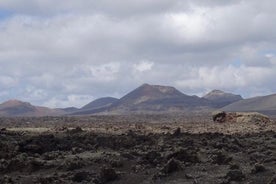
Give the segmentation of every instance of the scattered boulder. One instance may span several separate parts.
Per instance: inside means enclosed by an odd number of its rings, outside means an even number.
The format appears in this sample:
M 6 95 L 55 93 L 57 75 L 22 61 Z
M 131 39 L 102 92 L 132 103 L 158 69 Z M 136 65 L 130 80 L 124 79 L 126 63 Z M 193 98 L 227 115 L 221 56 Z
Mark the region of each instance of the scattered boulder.
M 67 171 L 71 171 L 79 169 L 83 167 L 84 165 L 85 167 L 85 162 L 79 158 L 75 157 L 77 158 L 70 159 L 72 158 L 65 159 L 60 166 L 60 169 Z
M 115 168 L 120 168 L 124 166 L 122 165 L 124 165 L 122 160 L 118 159 L 119 160 L 113 159 L 111 160 L 110 161 L 110 165 Z
M 236 164 L 237 163 L 232 163 L 231 165 L 230 163 L 230 168 L 231 170 L 240 169 L 240 165 Z
M 152 164 L 156 163 L 156 161 L 157 163 L 159 159 L 160 161 L 161 155 L 161 154 L 156 151 L 151 151 L 147 153 L 146 153 L 143 158 L 143 159 Z
M 45 184 L 54 183 L 54 184 L 58 183 L 62 183 L 62 181 L 56 176 L 50 176 L 44 177 L 40 176 L 34 179 L 34 183 Z
M 87 181 L 89 178 L 89 172 L 82 171 L 80 172 L 75 173 L 72 179 L 72 181 L 76 182 L 80 182 Z
M 169 160 L 155 175 L 154 174 L 152 179 L 155 180 L 161 179 L 161 178 L 169 176 L 169 174 L 179 171 L 183 169 L 180 162 L 179 161 L 172 158 L 172 159 Z
M 276 184 L 276 175 L 272 177 L 268 183 L 269 184 Z
M 165 174 L 168 174 L 181 170 L 182 168 L 179 162 L 173 159 L 170 159 L 162 169 L 161 171 Z
M 15 183 L 14 182 L 14 179 L 13 181 L 12 177 L 5 175 L 2 177 L 0 177 L 0 183 L 11 184 Z
M 181 134 L 181 129 L 179 127 L 174 131 L 173 135 L 176 136 L 180 136 Z
M 44 164 L 44 162 L 42 160 L 38 159 L 32 159 L 34 160 L 30 160 L 27 164 L 27 168 L 26 168 L 29 172 L 33 172 L 38 170 L 42 168 L 43 168 Z
M 227 113 L 223 111 L 219 111 L 212 113 L 213 122 L 225 123 L 223 122 L 232 123 L 268 123 L 271 121 L 268 116 L 262 114 L 257 112 L 229 112 Z
M 68 131 L 68 127 L 64 126 L 60 127 L 56 127 L 55 130 L 56 131 L 60 132 L 64 132 Z
M 258 163 L 254 165 L 254 167 L 251 172 L 253 174 L 260 173 L 266 171 L 266 169 L 264 165 L 260 164 L 258 164 Z
M 213 155 L 212 158 L 214 164 L 222 165 L 227 164 L 231 161 L 232 161 L 232 157 L 228 156 L 225 152 L 219 151 Z
M 39 153 L 37 154 L 42 154 L 46 152 L 57 150 L 60 149 L 56 146 L 59 145 L 59 140 L 52 134 L 46 134 L 44 135 L 40 135 L 32 137 L 26 140 L 19 143 L 19 152 L 22 152 L 34 154 Z
M 82 128 L 78 126 L 79 127 L 77 127 L 73 129 L 68 131 L 69 133 L 74 134 L 80 133 L 84 131 L 83 130 Z
M 174 159 L 184 162 L 195 163 L 199 163 L 200 161 L 200 160 L 196 151 L 194 150 L 184 149 L 180 149 L 168 155 L 167 158 L 168 159 L 174 158 Z
M 221 123 L 226 121 L 226 112 L 222 111 L 217 111 L 212 113 L 212 117 L 214 122 L 218 122 Z
M 34 144 L 28 144 L 22 149 L 19 150 L 23 152 L 33 153 L 37 153 L 42 154 L 43 152 L 43 147 L 42 145 Z
M 238 181 L 236 182 L 243 181 L 245 178 L 245 176 L 241 170 L 237 169 L 233 170 L 230 170 L 225 177 L 229 180 L 227 181 Z
M 7 130 L 6 128 L 2 128 L 1 127 L 0 132 L 3 132 Z
M 105 167 L 101 169 L 100 173 L 99 177 L 100 175 L 100 181 L 102 181 L 104 183 L 113 181 L 117 179 L 118 179 L 119 176 L 118 175 L 114 169 L 112 168 L 107 168 Z

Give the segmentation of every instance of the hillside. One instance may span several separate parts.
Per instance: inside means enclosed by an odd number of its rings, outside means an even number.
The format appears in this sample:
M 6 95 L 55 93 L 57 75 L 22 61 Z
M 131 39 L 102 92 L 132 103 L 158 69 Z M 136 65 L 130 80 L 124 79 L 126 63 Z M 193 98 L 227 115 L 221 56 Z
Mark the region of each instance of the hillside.
M 227 111 L 246 111 L 244 112 L 250 111 L 254 111 L 264 113 L 270 115 L 275 115 L 276 113 L 276 94 L 273 94 L 271 95 L 256 97 L 251 98 L 242 100 L 229 105 L 222 108 L 222 110 Z
M 223 91 L 219 90 L 214 90 L 202 97 L 210 101 L 214 104 L 215 107 L 220 108 L 235 102 L 239 101 L 243 99 L 241 96 L 242 95 L 231 94 L 233 93 L 227 93 Z
M 207 110 L 210 105 L 211 105 L 208 100 L 194 96 L 185 95 L 173 87 L 156 85 L 143 84 L 143 85 L 137 88 L 124 96 L 116 102 L 112 104 L 110 108 L 106 110 L 112 113 L 127 113 L 132 112 L 137 113 L 160 112 L 175 112 L 182 111 L 203 110 Z
M 109 97 L 103 97 L 105 98 L 100 98 L 93 101 L 82 107 L 81 110 L 83 110 L 96 109 L 110 106 L 110 105 L 118 100 L 117 98 Z
M 104 97 L 95 100 L 87 104 L 81 108 L 73 112 L 71 112 L 71 115 L 84 115 L 91 114 L 100 113 L 106 110 L 107 109 L 114 103 L 119 100 L 117 98 L 109 97 Z
M 212 105 L 208 100 L 194 96 L 189 96 L 182 93 L 178 90 L 173 87 L 168 86 L 154 85 L 144 84 L 139 87 L 135 89 L 119 99 L 112 99 L 114 102 L 103 107 L 101 102 L 112 100 L 100 99 L 95 101 L 85 106 L 80 110 L 72 114 L 75 115 L 79 115 L 99 113 L 108 114 L 118 114 L 141 113 L 159 113 L 166 112 L 166 113 L 183 111 L 187 112 L 188 111 L 202 110 L 206 111 L 209 110 Z
M 65 114 L 66 113 L 62 110 L 58 109 L 51 109 L 46 107 L 34 106 L 31 104 L 27 102 L 23 102 L 18 100 L 10 100 L 0 104 L 0 116 L 52 116 Z

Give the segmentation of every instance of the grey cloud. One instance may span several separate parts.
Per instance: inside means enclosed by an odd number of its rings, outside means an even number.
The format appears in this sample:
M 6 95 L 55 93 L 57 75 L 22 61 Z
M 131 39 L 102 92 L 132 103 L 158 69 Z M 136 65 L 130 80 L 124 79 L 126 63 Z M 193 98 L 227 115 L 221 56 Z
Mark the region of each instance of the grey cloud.
M 109 0 L 95 1 L 90 1 L 82 0 L 76 1 L 72 0 L 68 0 L 58 3 L 52 0 L 43 0 L 41 1 L 31 0 L 24 2 L 18 0 L 13 1 L 7 1 L 1 4 L 0 8 L 14 11 L 25 14 L 37 15 L 50 15 L 62 13 L 66 13 L 95 14 L 105 14 L 114 16 L 131 15 L 129 14 L 136 15 L 144 15 L 142 14 L 161 12 L 172 7 L 179 4 L 179 1 L 173 2 L 166 0 L 161 0 L 157 1 L 153 0 L 149 0 L 133 1 L 129 0 L 113 1 Z
M 19 0 L 15 0 L 11 1 L 5 1 L 1 3 L 0 8 L 20 13 L 20 14 L 39 15 L 54 15 L 62 13 L 69 13 L 92 14 L 104 14 L 117 17 L 126 16 L 142 16 L 150 14 L 179 11 L 189 11 L 192 7 L 196 6 L 205 7 L 214 7 L 227 6 L 241 3 L 243 0 L 231 0 L 227 1 L 215 0 L 184 0 L 186 1 L 178 0 L 173 1 L 167 0 L 143 0 L 137 1 L 129 0 L 111 1 L 113 0 L 91 1 L 81 0 L 77 1 L 71 0 L 61 1 L 57 2 L 53 0 L 39 0 L 41 1 L 31 0 L 25 1 L 23 2 Z
M 80 106 L 84 103 L 101 96 L 112 96 L 119 97 L 141 84 L 146 82 L 155 84 L 174 85 L 187 94 L 202 94 L 214 88 L 220 88 L 229 91 L 235 91 L 250 96 L 256 94 L 265 94 L 275 91 L 274 82 L 276 65 L 275 58 L 276 25 L 273 21 L 276 17 L 274 1 L 241 1 L 237 0 L 227 1 L 205 1 L 201 0 L 179 1 L 170 1 L 166 0 L 156 1 L 108 1 L 77 1 L 69 0 L 64 3 L 58 3 L 54 1 L 36 1 L 32 0 L 24 1 L 15 0 L 1 2 L 0 9 L 12 12 L 11 16 L 0 20 L 0 87 L 1 91 L 0 100 L 5 100 L 9 98 L 17 98 L 54 107 L 59 106 Z

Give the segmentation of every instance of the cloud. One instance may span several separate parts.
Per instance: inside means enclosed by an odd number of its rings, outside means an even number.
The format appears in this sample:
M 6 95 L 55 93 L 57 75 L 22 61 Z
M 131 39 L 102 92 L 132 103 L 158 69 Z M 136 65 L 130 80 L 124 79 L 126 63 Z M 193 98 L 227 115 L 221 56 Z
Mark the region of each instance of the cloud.
M 49 97 L 51 98 L 47 101 L 43 103 L 43 106 L 52 107 L 75 107 L 73 106 L 81 107 L 88 102 L 95 98 L 93 96 L 85 95 L 81 95 L 71 94 L 71 95 L 60 97 Z
M 134 64 L 134 70 L 139 71 L 137 72 L 141 72 L 150 71 L 151 70 L 154 64 L 153 62 L 147 61 L 142 61 L 136 64 Z
M 1 88 L 5 90 L 6 89 L 13 87 L 17 85 L 17 79 L 9 76 L 0 76 L 0 84 Z
M 258 95 L 265 95 L 275 93 L 276 88 L 273 85 L 273 80 L 276 76 L 275 72 L 276 64 L 270 67 L 254 66 L 247 66 L 243 65 L 239 66 L 227 65 L 229 66 L 218 66 L 200 67 L 194 69 L 195 75 L 194 77 L 188 78 L 181 80 L 176 81 L 175 85 L 181 89 L 185 90 L 189 93 L 196 93 L 201 95 L 201 96 L 213 89 L 221 89 L 227 91 L 234 92 L 240 94 L 245 97 L 250 97 Z
M 247 1 L 235 0 L 225 1 L 215 0 L 161 1 L 149 0 L 135 1 L 125 0 L 118 2 L 107 0 L 100 1 L 68 0 L 62 4 L 52 0 L 28 0 L 23 2 L 19 0 L 1 2 L 0 11 L 7 12 L 0 19 L 0 87 L 2 91 L 0 97 L 1 102 L 10 98 L 17 98 L 37 104 L 43 104 L 53 107 L 74 105 L 81 106 L 96 98 L 104 96 L 111 96 L 120 97 L 144 82 L 165 85 L 174 85 L 184 92 L 190 94 L 202 94 L 214 88 L 219 88 L 240 93 L 247 97 L 256 94 L 268 94 L 276 91 L 274 83 L 276 64 L 276 23 L 273 21 L 276 17 L 275 9 L 276 5 L 274 1 Z

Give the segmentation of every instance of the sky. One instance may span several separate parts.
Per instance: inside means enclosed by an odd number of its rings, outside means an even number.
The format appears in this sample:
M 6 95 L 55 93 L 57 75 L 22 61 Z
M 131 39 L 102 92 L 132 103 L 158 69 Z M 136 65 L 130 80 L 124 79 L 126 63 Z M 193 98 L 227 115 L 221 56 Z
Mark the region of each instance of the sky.
M 1 0 L 0 5 L 0 102 L 12 99 L 17 99 L 30 102 L 36 105 L 52 107 L 66 107 L 73 106 L 80 107 L 95 99 L 106 96 L 121 97 L 130 91 L 144 83 L 174 86 L 185 94 L 201 96 L 214 89 L 218 89 L 239 94 L 246 98 L 276 93 L 276 0 L 224 0 L 120 0 L 116 1 L 108 0 L 95 1 L 91 0 Z

